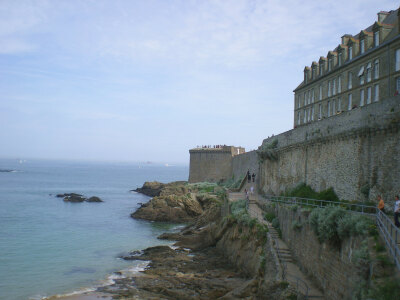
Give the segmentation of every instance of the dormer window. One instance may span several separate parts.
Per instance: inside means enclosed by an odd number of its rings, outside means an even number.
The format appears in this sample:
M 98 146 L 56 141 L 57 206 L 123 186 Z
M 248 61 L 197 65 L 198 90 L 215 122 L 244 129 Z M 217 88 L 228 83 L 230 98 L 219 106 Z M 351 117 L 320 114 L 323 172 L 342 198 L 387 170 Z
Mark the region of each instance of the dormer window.
M 338 57 L 338 66 L 341 66 L 342 64 L 342 52 L 339 52 Z
M 315 77 L 316 72 L 316 68 L 315 65 L 312 69 L 312 79 L 314 80 L 316 76 Z
M 332 69 L 332 58 L 331 56 L 328 60 L 328 71 L 331 71 Z
M 353 51 L 351 50 L 353 50 L 352 46 L 349 46 L 348 51 L 348 58 L 350 61 L 353 57 Z
M 324 64 L 325 63 L 321 62 L 319 68 L 319 72 L 320 76 L 324 74 L 323 73 Z
M 360 42 L 360 54 L 363 54 L 365 51 L 365 39 L 362 39 Z
M 374 45 L 375 47 L 379 46 L 379 31 L 375 31 L 377 32 L 374 32 Z
M 307 73 L 307 71 L 304 71 L 304 83 L 307 84 L 308 83 L 307 78 L 308 80 L 307 76 L 308 78 Z

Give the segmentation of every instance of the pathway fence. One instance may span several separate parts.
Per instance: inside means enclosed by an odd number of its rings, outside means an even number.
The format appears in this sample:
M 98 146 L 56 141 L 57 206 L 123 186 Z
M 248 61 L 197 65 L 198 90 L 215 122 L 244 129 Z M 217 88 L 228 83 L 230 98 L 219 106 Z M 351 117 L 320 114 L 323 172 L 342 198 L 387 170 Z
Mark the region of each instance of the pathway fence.
M 372 216 L 376 219 L 376 223 L 380 234 L 386 245 L 389 252 L 393 259 L 398 270 L 400 270 L 400 251 L 399 247 L 400 241 L 400 231 L 388 217 L 387 215 L 375 207 L 366 205 L 342 202 L 338 202 L 295 197 L 274 196 L 268 195 L 264 197 L 259 197 L 259 201 L 266 203 L 270 201 L 290 205 L 294 205 L 316 207 L 338 206 L 350 211 L 353 213 L 358 213 Z

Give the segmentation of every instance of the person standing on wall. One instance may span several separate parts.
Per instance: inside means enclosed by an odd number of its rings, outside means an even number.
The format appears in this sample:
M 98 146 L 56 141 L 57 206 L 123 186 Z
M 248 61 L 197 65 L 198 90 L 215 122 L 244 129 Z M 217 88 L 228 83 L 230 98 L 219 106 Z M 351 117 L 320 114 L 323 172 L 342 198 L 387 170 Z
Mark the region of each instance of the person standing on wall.
M 249 169 L 247 172 L 247 175 L 248 183 L 252 182 L 251 181 L 251 177 Z
M 255 182 L 255 178 L 256 176 L 253 172 L 252 177 L 252 182 Z
M 395 197 L 396 203 L 395 201 L 394 212 L 394 220 L 396 227 L 400 227 L 399 219 L 400 211 L 400 202 L 399 197 L 397 194 Z
M 378 209 L 383 212 L 384 212 L 384 202 L 381 196 L 382 195 L 378 195 L 378 202 L 379 200 L 378 205 Z

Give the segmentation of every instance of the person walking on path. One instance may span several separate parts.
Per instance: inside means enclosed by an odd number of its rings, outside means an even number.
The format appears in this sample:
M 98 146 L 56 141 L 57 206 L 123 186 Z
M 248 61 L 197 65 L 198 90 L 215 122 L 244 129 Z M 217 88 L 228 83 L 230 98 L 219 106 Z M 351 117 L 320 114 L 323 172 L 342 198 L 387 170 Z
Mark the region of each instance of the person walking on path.
M 253 184 L 250 188 L 250 194 L 253 195 L 254 193 L 254 188 Z
M 395 197 L 396 200 L 394 208 L 394 220 L 396 227 L 400 227 L 399 219 L 400 211 L 400 202 L 399 197 L 397 194 Z
M 251 177 L 249 169 L 247 172 L 247 175 L 248 183 L 252 182 L 251 181 Z
M 253 172 L 252 177 L 252 182 L 254 183 L 255 182 L 255 178 L 256 176 Z
M 249 207 L 249 194 L 246 188 L 245 190 L 246 203 L 246 207 L 247 211 Z
M 378 209 L 383 212 L 384 212 L 384 202 L 381 196 L 382 195 L 378 195 L 378 202 L 379 200 L 378 205 Z

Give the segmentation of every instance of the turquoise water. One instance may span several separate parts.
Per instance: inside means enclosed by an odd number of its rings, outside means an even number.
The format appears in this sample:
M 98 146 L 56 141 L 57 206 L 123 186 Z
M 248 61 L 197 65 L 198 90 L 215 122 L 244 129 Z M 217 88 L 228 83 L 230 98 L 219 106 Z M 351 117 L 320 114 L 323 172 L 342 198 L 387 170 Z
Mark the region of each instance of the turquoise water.
M 142 182 L 157 180 L 163 182 L 188 179 L 188 170 L 187 166 L 169 166 L 146 164 L 89 163 L 77 162 L 45 161 L 34 161 L 0 160 L 0 169 L 12 169 L 18 172 L 0 172 L 0 299 L 40 299 L 40 297 L 67 293 L 102 284 L 112 272 L 133 267 L 135 262 L 127 262 L 117 258 L 120 254 L 132 250 L 136 250 L 162 243 L 155 237 L 166 230 L 173 230 L 174 225 L 135 220 L 130 217 L 130 213 L 136 210 L 139 203 L 148 201 L 149 197 L 128 191 L 144 184 Z M 61 198 L 55 198 L 56 193 L 74 192 L 89 196 L 96 195 L 103 199 L 105 203 L 64 203 Z

